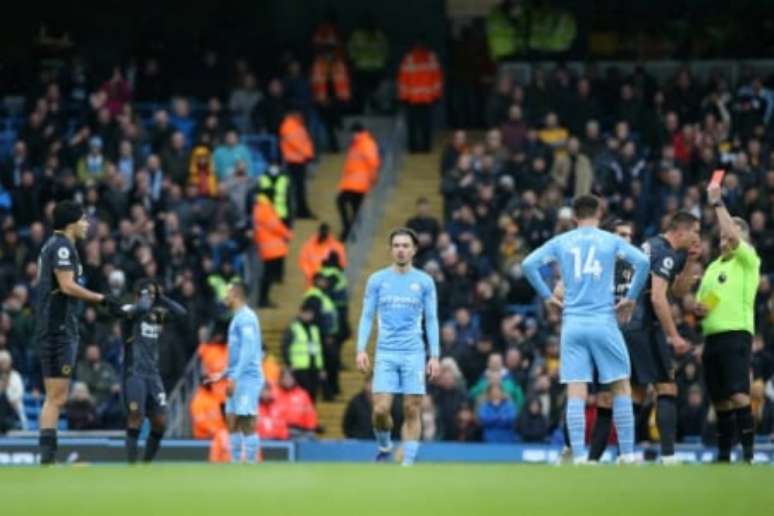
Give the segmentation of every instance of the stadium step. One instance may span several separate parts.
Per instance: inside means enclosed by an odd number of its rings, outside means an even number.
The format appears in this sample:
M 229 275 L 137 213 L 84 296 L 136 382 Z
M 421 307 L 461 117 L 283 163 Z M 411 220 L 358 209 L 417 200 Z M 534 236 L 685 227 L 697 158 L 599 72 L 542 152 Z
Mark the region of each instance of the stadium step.
M 320 223 L 328 222 L 336 235 L 340 232 L 340 223 L 335 203 L 337 187 L 344 161 L 344 154 L 324 154 L 319 161 L 319 165 L 310 171 L 311 175 L 308 187 L 308 200 L 312 211 L 317 216 L 317 220 L 295 220 L 293 230 L 293 237 L 289 246 L 289 253 L 285 263 L 284 283 L 273 285 L 271 297 L 277 308 L 258 310 L 265 342 L 269 352 L 281 361 L 281 342 L 283 333 L 296 315 L 301 299 L 306 288 L 306 281 L 298 266 L 298 259 L 302 245 L 317 229 Z
M 437 143 L 435 149 L 432 153 L 405 156 L 396 186 L 391 198 L 387 199 L 382 221 L 378 224 L 373 244 L 361 274 L 351 290 L 350 307 L 350 322 L 355 333 L 360 315 L 363 292 L 368 276 L 375 270 L 389 264 L 390 258 L 387 243 L 388 236 L 391 230 L 405 224 L 415 211 L 415 200 L 422 195 L 430 201 L 434 216 L 441 220 L 442 206 L 440 191 L 440 178 L 438 172 L 438 164 L 440 160 L 441 146 Z M 362 389 L 363 377 L 355 368 L 354 360 L 355 350 L 355 342 L 351 339 L 344 343 L 342 351 L 342 362 L 347 370 L 342 372 L 340 378 L 341 393 L 336 402 L 318 402 L 318 413 L 320 422 L 325 428 L 324 438 L 343 438 L 341 423 L 347 402 Z M 374 330 L 370 349 L 373 353 Z

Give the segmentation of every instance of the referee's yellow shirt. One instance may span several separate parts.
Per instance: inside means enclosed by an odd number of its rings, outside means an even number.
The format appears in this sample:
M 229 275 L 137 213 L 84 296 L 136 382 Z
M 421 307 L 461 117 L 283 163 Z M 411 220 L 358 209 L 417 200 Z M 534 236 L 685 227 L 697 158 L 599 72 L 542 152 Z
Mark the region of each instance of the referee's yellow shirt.
M 712 262 L 704 273 L 697 296 L 698 300 L 710 308 L 709 312 L 702 322 L 702 331 L 705 336 L 730 331 L 747 331 L 754 335 L 754 326 L 755 298 L 759 283 L 759 270 L 761 261 L 754 248 L 742 240 L 728 260 L 721 256 Z

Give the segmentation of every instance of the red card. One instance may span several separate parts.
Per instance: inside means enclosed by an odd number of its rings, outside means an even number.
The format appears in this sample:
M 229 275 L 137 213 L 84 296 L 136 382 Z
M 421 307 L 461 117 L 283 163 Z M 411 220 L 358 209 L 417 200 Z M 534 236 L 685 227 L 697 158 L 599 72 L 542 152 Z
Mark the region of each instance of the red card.
M 713 172 L 713 174 L 711 178 L 710 185 L 714 185 L 721 186 L 724 178 L 725 172 L 726 171 L 722 169 L 718 169 Z

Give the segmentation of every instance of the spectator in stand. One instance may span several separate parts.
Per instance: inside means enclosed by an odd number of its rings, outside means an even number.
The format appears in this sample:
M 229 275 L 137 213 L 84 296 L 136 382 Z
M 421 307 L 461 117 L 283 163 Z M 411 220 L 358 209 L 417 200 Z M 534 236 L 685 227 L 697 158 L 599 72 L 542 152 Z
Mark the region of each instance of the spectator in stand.
M 229 100 L 228 107 L 232 114 L 234 122 L 238 129 L 242 132 L 251 132 L 253 128 L 251 122 L 251 114 L 255 108 L 261 101 L 263 96 L 261 92 L 258 88 L 256 79 L 254 73 L 247 73 L 242 80 L 240 86 L 232 91 Z
M 410 152 L 429 152 L 432 146 L 432 108 L 435 102 L 441 98 L 443 87 L 443 76 L 437 55 L 420 40 L 408 51 L 401 61 L 397 80 L 399 100 L 406 105 L 409 148 Z
M 349 401 L 345 410 L 342 422 L 342 429 L 345 436 L 350 439 L 357 439 L 370 440 L 374 438 L 372 419 L 372 380 L 371 375 L 367 375 L 362 390 L 351 399 Z M 400 437 L 400 429 L 402 425 L 402 400 L 398 397 L 394 397 L 392 407 L 391 416 L 394 423 L 392 438 L 396 439 Z
M 239 135 L 236 130 L 230 130 L 226 132 L 224 143 L 216 147 L 212 157 L 218 181 L 222 181 L 227 179 L 234 175 L 237 165 L 239 161 L 243 162 L 249 176 L 253 178 L 256 174 L 253 166 L 252 157 L 246 145 L 239 142 Z
M 89 139 L 89 152 L 78 161 L 77 169 L 77 173 L 79 181 L 86 183 L 90 182 L 94 183 L 102 181 L 107 173 L 107 160 L 102 151 L 103 143 L 102 138 L 96 136 Z
M 215 170 L 211 152 L 208 146 L 200 145 L 193 149 L 191 154 L 187 181 L 187 185 L 192 186 L 196 188 L 197 195 L 204 197 L 216 197 L 218 193 L 218 179 Z
M 191 113 L 191 109 L 190 102 L 185 98 L 180 97 L 173 99 L 172 106 L 173 115 L 169 117 L 169 125 L 173 128 L 183 133 L 186 141 L 193 141 L 193 137 L 196 131 L 197 124 Z M 162 139 L 162 145 L 169 141 L 168 138 Z
M 9 400 L 7 393 L 9 381 L 9 377 L 7 376 L 0 375 L 0 435 L 3 435 L 9 431 L 17 428 L 19 421 L 16 409 Z
M 87 387 L 90 399 L 92 395 L 99 416 L 113 417 L 119 406 L 120 385 L 116 371 L 106 362 L 102 360 L 100 347 L 95 344 L 89 344 L 86 349 L 84 357 L 76 366 L 75 377 Z
M 357 122 L 351 126 L 352 138 L 345 161 L 341 179 L 338 186 L 339 192 L 336 201 L 341 220 L 342 229 L 341 240 L 346 241 L 350 231 L 357 217 L 361 205 L 366 195 L 376 183 L 381 162 L 378 145 L 371 133 Z
M 451 364 L 444 359 L 441 364 L 441 370 L 439 376 L 430 390 L 437 414 L 438 426 L 438 437 L 444 441 L 454 441 L 459 432 L 457 425 L 457 415 L 467 400 L 467 394 L 455 375 L 456 362 Z
M 504 367 L 502 355 L 498 353 L 492 353 L 488 358 L 487 368 L 482 375 L 481 379 L 471 388 L 469 393 L 471 399 L 476 400 L 488 393 L 489 386 L 495 383 L 499 385 L 500 390 L 506 394 L 514 405 L 516 412 L 520 410 L 524 400 L 524 394 L 518 384 L 511 378 L 508 370 Z
M 259 412 L 256 421 L 256 430 L 261 439 L 284 440 L 289 439 L 289 429 L 282 410 L 275 397 L 275 388 L 268 382 L 263 385 L 260 395 L 259 402 Z
M 5 399 L 12 408 L 15 413 L 15 420 L 17 420 L 21 429 L 26 431 L 27 420 L 23 402 L 24 386 L 22 378 L 19 372 L 13 369 L 11 353 L 6 350 L 0 349 L 0 382 L 4 382 L 5 388 L 0 390 L 5 397 Z M 0 427 L 2 423 L 0 420 Z
M 258 103 L 253 110 L 251 117 L 253 127 L 260 132 L 266 132 L 273 135 L 278 135 L 284 114 L 287 109 L 287 101 L 282 81 L 275 77 L 269 80 L 267 87 L 267 94 Z
M 293 437 L 305 437 L 319 430 L 317 415 L 315 408 L 307 392 L 297 384 L 293 375 L 289 369 L 285 369 L 281 376 L 279 386 L 275 394 L 277 402 Z
M 530 398 L 526 404 L 526 410 L 521 412 L 516 423 L 516 430 L 522 441 L 532 443 L 538 443 L 545 442 L 548 436 L 549 425 L 547 420 L 543 413 L 540 400 L 536 398 Z
M 300 110 L 291 109 L 286 115 L 282 122 L 279 131 L 281 156 L 287 165 L 292 184 L 293 191 L 295 216 L 302 219 L 314 217 L 308 206 L 306 190 L 307 172 L 307 164 L 315 158 L 315 150 Z
M 495 381 L 488 385 L 486 392 L 486 400 L 481 405 L 478 411 L 478 419 L 482 429 L 483 441 L 490 443 L 508 443 L 515 441 L 514 429 L 514 425 L 517 415 L 517 411 L 514 405 L 508 398 L 504 392 L 499 382 Z
M 104 83 L 100 88 L 106 95 L 106 105 L 109 110 L 111 115 L 115 116 L 122 112 L 124 108 L 131 100 L 131 91 L 130 86 L 124 78 L 120 67 L 116 66 L 113 70 L 112 75 L 109 80 Z
M 323 222 L 318 228 L 317 233 L 310 236 L 308 240 L 303 244 L 299 256 L 299 267 L 307 280 L 307 285 L 311 285 L 314 275 L 319 272 L 325 259 L 333 252 L 338 255 L 341 267 L 345 268 L 347 263 L 345 246 L 331 234 L 329 223 Z
M 420 247 L 429 247 L 434 245 L 440 230 L 440 224 L 438 220 L 431 215 L 431 206 L 429 201 L 424 197 L 419 197 L 416 202 L 416 211 L 415 216 L 411 218 L 406 222 L 406 226 L 414 231 L 417 235 Z
M 161 151 L 161 165 L 167 176 L 175 183 L 182 187 L 186 185 L 189 173 L 189 161 L 190 153 L 187 147 L 184 133 L 177 131 L 172 134 L 168 145 Z
M 91 396 L 88 386 L 83 382 L 75 382 L 72 387 L 70 397 L 65 406 L 65 413 L 69 430 L 93 430 L 99 428 L 99 421 L 95 401 Z

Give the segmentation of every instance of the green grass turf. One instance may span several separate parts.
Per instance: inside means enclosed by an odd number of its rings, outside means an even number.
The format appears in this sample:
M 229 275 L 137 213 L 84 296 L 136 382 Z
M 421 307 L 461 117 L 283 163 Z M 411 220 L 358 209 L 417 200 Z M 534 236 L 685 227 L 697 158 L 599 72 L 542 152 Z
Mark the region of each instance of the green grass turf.
M 730 515 L 774 515 L 774 468 L 767 466 L 588 467 L 523 465 L 418 465 L 413 468 L 372 464 L 266 464 L 251 466 L 157 464 L 153 466 L 62 466 L 51 468 L 0 468 L 0 512 L 3 516 L 28 515 L 72 515 L 131 516 L 224 515 L 249 514 L 259 516 L 302 514 L 306 516 L 335 515 L 348 516 L 385 515 L 406 516 L 410 515 L 535 516 L 559 514 L 605 516 Z

